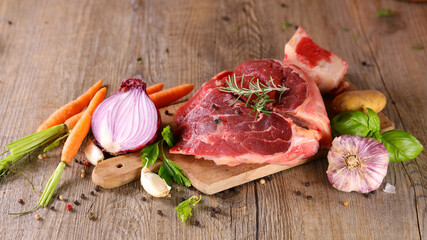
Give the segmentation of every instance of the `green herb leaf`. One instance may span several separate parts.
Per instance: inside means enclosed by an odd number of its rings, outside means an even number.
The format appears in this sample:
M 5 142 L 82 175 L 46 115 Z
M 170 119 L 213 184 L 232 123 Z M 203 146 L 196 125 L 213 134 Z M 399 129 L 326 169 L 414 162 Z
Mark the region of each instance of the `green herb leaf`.
M 366 137 L 370 131 L 368 123 L 369 119 L 368 115 L 362 112 L 358 111 L 347 111 L 335 116 L 332 120 L 331 125 L 335 136 L 344 135 L 348 134 L 349 135 L 359 136 Z
M 180 203 L 175 209 L 180 220 L 183 222 L 187 220 L 187 218 L 192 216 L 192 210 L 190 206 L 191 203 L 194 207 L 202 198 L 201 194 L 199 199 L 197 196 L 193 196 L 186 200 Z
M 293 25 L 288 22 L 283 22 L 281 26 L 281 31 L 284 31 L 289 27 Z
M 391 162 L 398 161 L 404 161 L 411 160 L 417 157 L 424 149 L 421 143 L 412 135 L 402 130 L 391 130 L 386 132 L 382 134 L 382 142 L 386 148 L 389 153 L 389 157 Z
M 343 28 L 344 33 L 345 32 L 349 32 L 349 28 L 345 28 L 347 27 Z
M 370 108 L 367 108 L 368 112 L 368 127 L 371 132 L 375 132 L 380 131 L 380 119 L 378 115 Z
M 163 142 L 161 142 L 161 149 L 163 157 L 163 163 L 160 168 L 158 173 L 160 177 L 164 179 L 168 184 L 168 185 L 172 185 L 171 184 L 172 177 L 176 183 L 189 187 L 191 186 L 191 182 L 182 172 L 183 169 L 178 165 L 174 162 L 168 159 L 165 155 L 163 148 Z
M 358 36 L 357 34 L 353 34 L 353 39 L 356 40 L 357 40 Z
M 159 145 L 158 147 L 159 142 L 155 143 L 142 149 L 141 154 L 142 161 L 142 165 L 148 167 L 152 165 L 158 159 L 159 153 Z
M 413 45 L 412 48 L 414 50 L 422 50 L 425 48 L 421 45 Z
M 162 133 L 161 132 L 164 141 L 168 144 L 169 147 L 172 147 L 174 144 L 174 138 L 172 133 L 170 129 L 170 128 L 169 124 L 168 126 L 164 127 Z
M 391 17 L 395 15 L 395 13 L 389 8 L 384 8 L 380 10 L 376 13 L 377 18 L 378 17 Z

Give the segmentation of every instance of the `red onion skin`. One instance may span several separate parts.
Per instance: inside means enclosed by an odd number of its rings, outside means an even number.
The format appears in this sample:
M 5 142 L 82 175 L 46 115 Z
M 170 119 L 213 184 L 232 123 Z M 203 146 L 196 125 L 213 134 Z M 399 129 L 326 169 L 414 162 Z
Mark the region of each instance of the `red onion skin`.
M 152 140 L 133 149 L 120 151 L 118 152 L 113 153 L 109 153 L 113 155 L 120 155 L 139 151 L 145 147 L 150 145 L 155 142 L 161 130 L 160 128 L 161 122 L 161 116 L 159 110 L 156 106 L 157 115 L 158 117 L 156 126 L 157 130 L 154 136 L 153 136 Z M 146 91 L 146 83 L 144 82 L 140 79 L 133 78 L 129 78 L 129 79 L 124 80 L 121 84 L 118 90 L 112 93 L 109 97 L 113 96 L 116 92 L 121 91 L 126 92 L 136 85 L 143 85 L 143 90 L 148 97 L 148 95 Z M 108 152 L 105 148 L 101 145 L 99 141 L 95 138 L 95 143 L 103 150 L 101 151 Z

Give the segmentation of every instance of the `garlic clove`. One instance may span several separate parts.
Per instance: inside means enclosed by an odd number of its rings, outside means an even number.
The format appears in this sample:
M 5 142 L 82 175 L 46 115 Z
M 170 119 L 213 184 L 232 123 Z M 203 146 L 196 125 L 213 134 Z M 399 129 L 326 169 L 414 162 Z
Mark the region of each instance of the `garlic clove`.
M 169 194 L 171 187 L 167 184 L 165 180 L 163 179 L 158 175 L 149 171 L 148 167 L 144 167 L 141 171 L 141 184 L 146 192 L 155 197 L 165 197 Z
M 98 163 L 104 160 L 104 155 L 102 151 L 96 146 L 94 139 L 90 139 L 87 144 L 84 150 L 85 155 L 88 161 L 92 164 L 96 166 Z

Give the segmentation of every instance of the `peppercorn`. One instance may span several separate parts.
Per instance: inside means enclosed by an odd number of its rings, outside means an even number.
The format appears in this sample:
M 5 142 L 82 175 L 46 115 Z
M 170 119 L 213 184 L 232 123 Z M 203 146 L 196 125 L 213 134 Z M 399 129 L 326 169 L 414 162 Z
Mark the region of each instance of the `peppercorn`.
M 367 63 L 366 61 L 362 61 L 361 63 L 364 67 L 365 65 L 366 67 Z
M 164 111 L 165 115 L 172 116 L 174 114 L 172 114 L 167 110 Z
M 221 213 L 221 209 L 218 207 L 217 206 L 214 210 L 215 213 L 220 214 Z
M 239 114 L 240 113 L 240 109 L 239 111 L 238 109 L 234 111 L 236 113 L 234 114 Z
M 266 182 L 264 179 L 261 179 L 260 182 L 260 184 L 264 185 Z
M 199 226 L 200 222 L 197 220 L 194 221 L 194 226 Z
M 82 193 L 80 197 L 83 199 L 87 198 L 86 197 L 85 194 Z
M 309 181 L 308 183 L 307 181 L 305 184 L 306 187 L 309 187 L 310 185 Z
M 80 162 L 76 159 L 74 160 L 76 164 L 77 163 Z
M 43 155 L 41 154 L 39 154 L 38 157 L 39 160 L 42 160 L 43 159 Z
M 39 220 L 41 218 L 39 214 L 37 214 L 34 216 L 36 220 Z
M 307 196 L 307 200 L 312 200 L 312 196 L 308 195 L 310 196 Z
M 89 168 L 90 164 L 89 162 L 85 162 L 84 164 L 87 168 L 88 166 Z
M 51 210 L 55 210 L 55 207 L 53 206 L 50 207 Z
M 349 205 L 349 202 L 346 201 L 342 204 L 346 207 L 350 206 Z
M 272 177 L 271 176 L 267 176 L 264 178 L 268 181 L 271 181 L 272 179 Z
M 80 175 L 82 179 L 84 179 L 86 175 L 84 174 L 86 173 L 83 173 Z
M 211 211 L 210 214 L 211 217 L 215 217 L 215 212 Z
M 89 220 L 94 220 L 95 218 L 93 213 L 91 211 L 90 214 L 89 212 L 87 216 Z
M 213 103 L 211 107 L 214 109 L 216 108 L 216 105 L 214 104 Z
M 75 205 L 79 206 L 80 204 L 76 199 L 74 202 Z
M 157 214 L 161 216 L 163 215 L 163 212 L 161 210 L 157 210 Z
M 81 173 L 85 173 L 85 169 L 83 167 L 81 170 Z
M 95 188 L 95 191 L 98 192 L 99 192 L 101 188 L 97 185 Z
M 47 156 L 46 152 L 45 154 L 44 152 L 43 157 L 46 158 Z
M 59 200 L 64 200 L 64 196 L 62 195 L 60 195 L 59 198 Z
M 296 194 L 297 196 L 301 196 L 301 192 L 299 191 L 297 191 Z
M 146 201 L 147 200 L 146 197 L 142 197 L 142 201 Z
M 24 204 L 24 203 L 23 199 L 19 199 L 18 202 L 18 203 L 23 204 Z
M 13 24 L 12 21 L 8 21 L 8 24 L 11 25 Z
M 181 202 L 185 201 L 186 199 L 185 198 L 181 198 Z
M 67 203 L 66 208 L 69 212 L 72 208 L 72 205 L 68 204 Z
M 93 190 L 92 192 L 91 190 L 90 195 L 94 196 L 95 194 Z
M 281 2 L 281 7 L 286 8 L 288 6 L 286 4 L 282 3 Z

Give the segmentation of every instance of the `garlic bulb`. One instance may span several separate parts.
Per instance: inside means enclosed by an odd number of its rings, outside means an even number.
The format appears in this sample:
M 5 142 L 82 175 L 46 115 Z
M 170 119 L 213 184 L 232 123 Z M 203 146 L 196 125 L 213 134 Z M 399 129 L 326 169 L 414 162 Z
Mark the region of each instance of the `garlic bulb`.
M 336 138 L 332 141 L 332 146 L 328 153 L 328 160 L 329 164 L 327 172 L 328 178 L 333 187 L 341 191 L 347 192 L 356 191 L 360 193 L 367 193 L 379 188 L 386 174 L 389 161 L 389 155 L 384 145 L 376 139 L 370 138 L 364 138 L 359 136 L 343 135 Z
M 102 151 L 97 147 L 94 141 L 94 139 L 90 139 L 87 144 L 84 150 L 85 155 L 87 159 L 91 164 L 96 166 L 98 163 L 104 160 L 104 155 Z
M 171 188 L 166 182 L 164 179 L 160 178 L 160 176 L 154 173 L 150 172 L 150 170 L 146 167 L 144 167 L 141 171 L 141 184 L 146 192 L 155 197 L 164 197 L 168 195 Z

